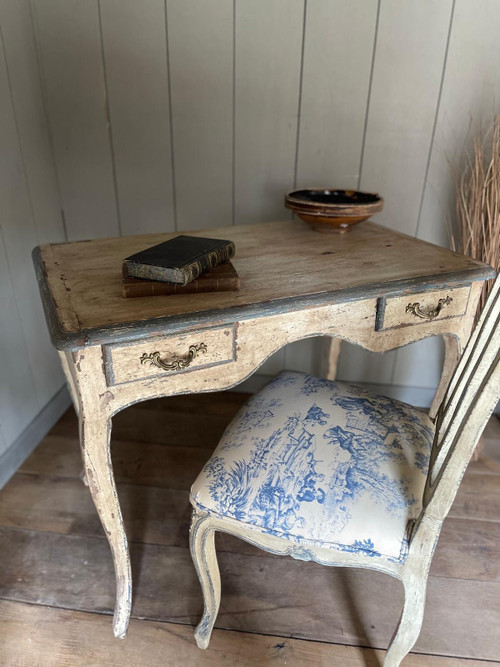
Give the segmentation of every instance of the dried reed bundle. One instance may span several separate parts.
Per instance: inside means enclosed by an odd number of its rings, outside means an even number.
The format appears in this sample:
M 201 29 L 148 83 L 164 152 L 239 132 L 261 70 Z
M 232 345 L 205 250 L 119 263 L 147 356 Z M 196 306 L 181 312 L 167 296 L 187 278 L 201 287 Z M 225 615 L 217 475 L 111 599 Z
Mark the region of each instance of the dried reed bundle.
M 456 208 L 457 218 L 455 229 L 451 229 L 451 246 L 453 250 L 489 264 L 498 271 L 500 270 L 500 115 L 497 115 L 490 130 L 474 141 L 473 154 L 465 154 L 460 171 L 452 166 L 452 171 L 456 193 Z M 489 281 L 484 284 L 479 306 L 481 310 L 493 281 Z

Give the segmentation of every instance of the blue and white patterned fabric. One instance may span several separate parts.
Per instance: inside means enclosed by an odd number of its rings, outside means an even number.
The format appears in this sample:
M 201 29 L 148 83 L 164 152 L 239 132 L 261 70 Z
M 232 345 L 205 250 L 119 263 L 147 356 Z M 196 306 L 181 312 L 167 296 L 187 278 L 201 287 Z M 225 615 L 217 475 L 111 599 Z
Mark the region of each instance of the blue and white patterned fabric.
M 432 422 L 425 413 L 404 403 L 370 393 L 356 386 L 325 380 L 294 372 L 283 372 L 246 403 L 228 426 L 218 446 L 190 490 L 193 507 L 219 517 L 229 517 L 261 531 L 306 545 L 386 557 L 401 563 L 406 558 L 409 530 L 420 511 L 434 429 Z

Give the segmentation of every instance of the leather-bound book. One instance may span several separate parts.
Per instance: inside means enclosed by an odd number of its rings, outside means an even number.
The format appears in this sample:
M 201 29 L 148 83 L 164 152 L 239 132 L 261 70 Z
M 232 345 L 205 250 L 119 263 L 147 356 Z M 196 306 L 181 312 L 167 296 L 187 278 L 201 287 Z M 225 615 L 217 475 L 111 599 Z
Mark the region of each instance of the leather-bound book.
M 123 276 L 132 277 L 183 285 L 190 283 L 204 273 L 229 260 L 234 256 L 235 248 L 233 241 L 182 235 L 146 249 L 127 258 L 123 262 Z
M 125 297 L 140 297 L 214 292 L 219 291 L 234 291 L 239 290 L 240 284 L 240 280 L 235 268 L 230 261 L 220 265 L 211 271 L 203 274 L 198 278 L 184 286 L 164 282 L 147 280 L 138 278 L 122 277 L 122 295 Z

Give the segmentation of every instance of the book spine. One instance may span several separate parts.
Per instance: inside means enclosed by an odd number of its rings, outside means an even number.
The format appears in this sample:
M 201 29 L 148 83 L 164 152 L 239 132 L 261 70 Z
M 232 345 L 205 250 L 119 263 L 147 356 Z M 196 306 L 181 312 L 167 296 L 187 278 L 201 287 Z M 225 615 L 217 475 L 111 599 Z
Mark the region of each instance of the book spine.
M 235 246 L 233 241 L 225 246 L 209 253 L 180 269 L 180 271 L 184 277 L 184 281 L 180 285 L 185 285 L 191 282 L 197 278 L 202 274 L 216 267 L 221 264 L 230 260 L 235 255 Z
M 181 294 L 185 294 L 206 293 L 218 291 L 234 291 L 239 289 L 239 279 L 234 277 L 228 277 L 215 280 L 206 283 L 195 281 L 184 286 L 161 282 L 145 282 L 141 284 L 136 283 L 132 284 L 122 283 L 122 293 L 124 297 L 132 298 L 135 297 L 158 296 Z

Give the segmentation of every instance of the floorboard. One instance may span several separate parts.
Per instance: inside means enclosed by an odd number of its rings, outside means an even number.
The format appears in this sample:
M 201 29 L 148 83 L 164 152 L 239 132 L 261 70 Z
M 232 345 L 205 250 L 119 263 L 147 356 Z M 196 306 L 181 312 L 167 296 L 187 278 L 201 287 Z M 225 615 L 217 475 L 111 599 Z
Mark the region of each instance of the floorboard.
M 217 535 L 223 589 L 221 609 L 210 650 L 202 653 L 194 644 L 192 630 L 201 613 L 201 594 L 188 551 L 189 487 L 217 443 L 225 427 L 247 397 L 241 393 L 229 392 L 154 400 L 131 407 L 113 420 L 112 447 L 115 475 L 132 552 L 134 587 L 133 619 L 128 639 L 122 642 L 112 637 L 111 616 L 114 600 L 114 581 L 110 552 L 87 489 L 80 480 L 81 465 L 75 413 L 69 409 L 0 495 L 0 540 L 3 566 L 0 570 L 0 665 L 89 665 L 106 664 L 169 665 L 378 665 L 395 626 L 402 601 L 401 584 L 389 577 L 369 571 L 328 568 L 268 554 L 231 536 Z M 404 662 L 410 667 L 492 664 L 500 659 L 500 469 L 497 457 L 500 446 L 498 419 L 494 418 L 485 434 L 485 446 L 481 458 L 469 467 L 449 516 L 444 525 L 431 569 L 424 625 L 414 653 Z
M 38 531 L 106 538 L 87 489 L 79 479 L 55 478 L 39 475 L 18 474 L 4 490 L 0 507 L 0 526 L 10 526 Z M 188 490 L 129 484 L 119 484 L 118 491 L 129 540 L 149 544 L 188 547 L 188 534 L 191 512 Z M 445 522 L 434 559 L 431 572 L 437 576 L 442 576 L 491 581 L 500 581 L 500 521 L 494 521 L 449 517 Z M 260 551 L 255 547 L 230 536 L 219 534 L 217 538 L 218 550 L 240 553 L 271 555 Z
M 386 647 L 397 622 L 402 602 L 402 589 L 399 582 L 383 574 L 369 571 L 332 568 L 283 558 L 269 558 L 258 552 L 254 555 L 226 552 L 219 552 L 223 593 L 216 627 L 378 648 Z M 2 528 L 0 534 L 5 565 L 0 574 L 0 598 L 78 610 L 111 613 L 114 603 L 114 580 L 108 544 L 103 539 Z M 422 632 L 414 651 L 443 655 L 495 660 L 500 654 L 500 583 L 431 576 L 429 580 L 426 612 Z M 200 616 L 201 600 L 199 586 L 187 548 L 132 543 L 131 550 L 135 592 L 133 610 L 134 617 L 194 625 Z M 483 622 L 486 609 L 489 622 Z
M 196 647 L 190 627 L 175 624 L 132 619 L 126 640 L 114 640 L 109 631 L 109 618 L 100 615 L 4 601 L 0 603 L 0 662 L 7 665 L 12 655 L 18 655 L 17 665 L 43 666 L 54 665 L 54 655 L 60 667 L 79 665 L 102 665 L 105 654 L 105 664 L 111 667 L 145 667 L 178 667 L 183 664 L 192 667 L 264 667 L 278 665 L 299 665 L 303 667 L 324 667 L 329 664 L 345 667 L 379 667 L 383 662 L 384 651 L 317 642 L 310 642 L 274 636 L 215 630 L 208 650 L 202 652 Z M 457 663 L 454 658 L 410 654 L 405 661 L 405 667 L 454 667 Z M 460 667 L 491 667 L 492 662 L 461 660 Z

